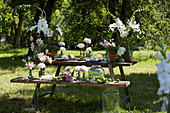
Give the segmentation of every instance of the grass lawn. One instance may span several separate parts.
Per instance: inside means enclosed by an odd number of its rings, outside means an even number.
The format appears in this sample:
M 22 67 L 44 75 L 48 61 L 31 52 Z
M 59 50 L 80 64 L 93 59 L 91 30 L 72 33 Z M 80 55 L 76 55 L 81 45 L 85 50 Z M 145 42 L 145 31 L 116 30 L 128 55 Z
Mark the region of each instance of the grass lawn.
M 133 59 L 139 62 L 131 67 L 124 67 L 125 75 L 126 75 L 126 79 L 130 81 L 131 83 L 129 87 L 131 102 L 126 102 L 121 105 L 122 112 L 129 113 L 129 112 L 134 113 L 142 113 L 159 112 L 161 107 L 162 102 L 162 98 L 157 95 L 157 91 L 159 87 L 159 83 L 157 79 L 155 72 L 158 68 L 154 65 L 161 61 L 155 58 L 154 57 L 155 51 L 148 50 L 137 51 L 133 52 Z M 102 113 L 102 98 L 101 94 L 105 89 L 105 87 L 73 86 L 57 85 L 56 92 L 52 97 L 46 96 L 39 99 L 39 106 L 40 110 L 36 112 L 47 113 Z M 23 107 L 24 100 L 28 98 L 28 96 L 21 93 L 27 88 L 27 84 L 22 84 L 10 83 L 10 79 L 17 77 L 27 77 L 29 73 L 25 68 L 25 64 L 21 61 L 24 57 L 27 52 L 27 49 L 10 49 L 6 50 L 0 50 L 0 113 L 19 113 L 24 111 L 21 111 L 22 105 Z M 54 74 L 56 70 L 56 66 L 48 66 L 45 71 L 46 74 Z M 41 93 L 51 89 L 49 85 L 42 85 Z M 120 98 L 124 98 L 124 88 L 118 88 L 120 96 Z M 118 68 L 114 68 L 116 77 L 120 79 L 120 74 Z M 80 53 L 77 51 L 68 51 L 64 54 L 73 54 L 77 55 Z M 33 70 L 33 75 L 38 78 L 38 70 Z M 104 51 L 96 51 L 92 54 L 104 54 Z M 109 74 L 109 70 L 106 68 L 104 68 L 106 76 Z M 35 86 L 30 84 L 32 88 Z M 35 112 L 34 110 L 29 112 Z

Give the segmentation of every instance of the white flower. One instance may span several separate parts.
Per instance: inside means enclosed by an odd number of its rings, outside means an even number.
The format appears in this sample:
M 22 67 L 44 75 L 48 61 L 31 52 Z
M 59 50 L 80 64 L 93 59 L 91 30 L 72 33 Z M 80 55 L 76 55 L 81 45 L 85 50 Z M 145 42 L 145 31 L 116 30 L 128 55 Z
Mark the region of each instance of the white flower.
M 87 38 L 85 38 L 84 41 L 85 42 L 90 44 L 91 43 L 91 39 Z
M 114 29 L 116 26 L 116 24 L 114 23 L 109 25 L 109 29 L 112 31 L 114 31 Z
M 90 48 L 89 46 L 86 50 L 87 53 L 91 52 L 92 50 L 91 46 Z
M 58 45 L 63 46 L 65 46 L 65 43 L 63 42 L 59 42 Z
M 47 57 L 47 61 L 50 63 L 52 63 L 52 58 L 48 56 Z
M 117 55 L 122 56 L 126 50 L 124 47 L 119 47 L 118 52 L 117 50 Z
M 97 57 L 99 60 L 103 60 L 103 55 L 99 54 L 98 53 Z
M 66 48 L 64 47 L 60 47 L 60 51 L 66 51 Z
M 93 54 L 90 58 L 90 61 L 97 61 L 98 59 L 98 57 L 94 55 Z
M 39 17 L 41 18 L 39 19 L 37 27 L 38 27 L 37 32 L 40 33 L 40 31 L 43 31 L 44 35 L 48 35 L 47 36 L 49 35 L 49 31 L 47 21 L 43 18 Z
M 110 43 L 107 45 L 114 47 L 116 47 L 116 45 L 113 41 L 110 45 Z
M 80 71 L 84 73 L 85 73 L 89 70 L 88 69 L 85 65 L 81 66 L 80 67 Z
M 66 55 L 62 55 L 61 58 L 64 59 L 68 59 L 68 56 Z
M 122 21 L 118 18 L 114 20 L 116 21 L 115 26 L 119 28 L 120 27 L 124 25 Z
M 80 72 L 80 67 L 82 66 L 76 66 L 74 69 L 75 72 Z
M 163 59 L 163 57 L 160 53 L 156 53 L 155 56 L 155 57 L 159 59 Z
M 49 50 L 47 49 L 46 48 L 45 53 L 48 54 Z
M 47 66 L 43 63 L 39 63 L 37 66 L 37 67 L 39 70 L 45 68 Z
M 85 46 L 83 43 L 79 43 L 77 46 L 77 47 L 82 48 L 86 47 Z
M 67 67 L 63 70 L 68 71 L 70 71 L 71 68 L 69 67 Z
M 44 53 L 39 53 L 38 56 L 39 59 L 41 57 L 44 56 Z
M 44 75 L 46 76 L 41 76 L 40 80 L 52 80 L 54 76 L 55 78 L 55 75 L 54 75 Z
M 75 58 L 73 54 L 71 54 L 70 53 L 69 58 L 74 59 Z

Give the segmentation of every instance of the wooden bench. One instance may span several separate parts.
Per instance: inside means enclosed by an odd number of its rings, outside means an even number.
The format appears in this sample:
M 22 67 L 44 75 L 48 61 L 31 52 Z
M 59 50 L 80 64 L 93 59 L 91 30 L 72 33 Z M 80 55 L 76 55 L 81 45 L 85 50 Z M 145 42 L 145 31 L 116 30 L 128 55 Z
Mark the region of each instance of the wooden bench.
M 57 84 L 64 85 L 72 85 L 91 86 L 110 87 L 128 87 L 130 85 L 130 81 L 122 81 L 116 82 L 118 81 L 112 82 L 108 82 L 101 84 L 96 83 L 92 83 L 88 81 L 84 82 L 85 81 L 77 81 L 69 82 L 61 80 L 54 81 L 44 80 L 28 80 L 28 78 L 20 77 L 12 79 L 9 81 L 12 83 L 22 83 L 37 84 L 36 89 L 35 87 L 35 92 L 33 96 L 33 100 L 37 99 L 37 97 L 42 97 L 48 94 L 50 94 L 51 97 L 52 95 L 53 94 L 55 90 L 52 87 L 52 90 L 43 94 L 39 95 L 36 94 L 38 94 L 37 92 L 40 87 L 40 84 L 53 84 L 53 86 Z M 127 96 L 125 98 L 121 100 L 122 103 L 127 99 L 129 95 L 125 95 Z

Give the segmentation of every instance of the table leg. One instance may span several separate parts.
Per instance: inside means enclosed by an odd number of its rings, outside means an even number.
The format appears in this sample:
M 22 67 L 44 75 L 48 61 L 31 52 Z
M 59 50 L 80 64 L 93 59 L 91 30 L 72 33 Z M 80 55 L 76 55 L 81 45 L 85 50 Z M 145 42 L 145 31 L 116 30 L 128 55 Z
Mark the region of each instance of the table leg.
M 50 94 L 50 96 L 53 96 L 54 92 L 55 92 L 56 84 L 53 84 L 51 91 L 49 91 L 43 94 L 39 95 L 39 97 L 42 97 L 46 95 Z M 55 76 L 58 76 L 60 72 L 61 66 L 62 65 L 58 65 L 57 70 Z
M 54 92 L 55 92 L 56 84 L 53 84 L 51 91 L 50 96 L 53 96 Z M 62 66 L 60 65 L 59 64 L 55 75 L 56 76 L 58 76 L 60 72 Z
M 116 80 L 114 73 L 112 64 L 110 62 L 108 65 L 110 73 L 111 78 L 115 80 Z
M 58 65 L 57 70 L 55 76 L 58 76 L 60 72 L 60 70 L 62 66 L 60 65 Z
M 40 86 L 42 84 L 37 84 L 34 92 L 32 103 L 36 111 L 37 109 L 38 111 L 39 102 L 38 101 L 38 97 Z
M 122 101 L 122 103 L 128 98 L 129 103 L 130 101 L 130 97 L 128 89 L 128 87 L 123 88 L 125 89 L 126 96 Z M 119 68 L 121 75 L 122 80 L 125 81 L 125 76 L 124 71 L 122 66 L 119 66 Z

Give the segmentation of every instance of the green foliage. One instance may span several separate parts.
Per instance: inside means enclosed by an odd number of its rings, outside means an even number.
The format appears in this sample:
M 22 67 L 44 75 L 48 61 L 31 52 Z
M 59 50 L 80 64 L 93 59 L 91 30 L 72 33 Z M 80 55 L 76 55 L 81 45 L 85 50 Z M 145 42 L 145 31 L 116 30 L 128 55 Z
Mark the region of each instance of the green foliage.
M 58 52 L 60 48 L 58 46 L 54 45 L 50 45 L 49 48 L 49 52 Z
M 170 6 L 168 0 L 167 2 L 163 1 L 152 1 L 154 2 L 150 2 L 144 5 L 139 8 L 139 12 L 137 13 L 137 17 L 139 20 L 141 26 L 141 30 L 144 35 L 142 38 L 147 38 L 147 40 L 150 40 L 150 38 L 148 39 L 147 37 L 155 37 L 159 35 L 160 39 L 168 46 L 169 46 L 170 38 L 169 25 L 170 27 L 170 16 L 169 18 L 170 10 Z M 154 48 L 158 45 L 156 43 L 152 41 L 151 43 L 147 43 Z

